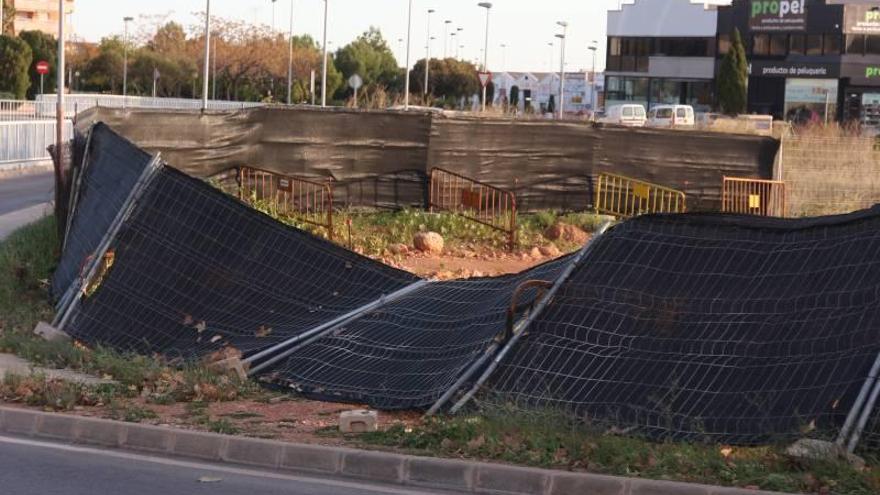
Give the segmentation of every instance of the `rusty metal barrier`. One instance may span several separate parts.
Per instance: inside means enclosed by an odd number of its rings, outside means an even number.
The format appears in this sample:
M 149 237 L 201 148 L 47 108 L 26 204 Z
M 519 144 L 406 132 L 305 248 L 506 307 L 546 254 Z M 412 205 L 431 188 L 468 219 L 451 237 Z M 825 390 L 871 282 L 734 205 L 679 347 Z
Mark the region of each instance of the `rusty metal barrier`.
M 239 199 L 258 207 L 265 207 L 274 215 L 288 216 L 302 222 L 326 229 L 329 239 L 333 240 L 333 197 L 331 185 L 294 177 L 281 175 L 266 171 L 242 166 L 239 170 Z
M 509 249 L 514 250 L 517 240 L 517 215 L 516 198 L 513 192 L 494 187 L 459 174 L 435 167 L 431 172 L 429 192 L 429 204 L 430 208 L 454 213 L 473 221 L 507 234 Z
M 625 218 L 652 213 L 684 213 L 686 209 L 686 196 L 684 192 L 658 185 L 618 175 L 606 173 L 602 173 L 598 176 L 596 192 L 596 208 L 599 213 Z
M 783 181 L 766 180 L 742 178 L 724 177 L 723 182 L 722 205 L 722 212 L 759 216 L 780 217 L 786 217 L 785 192 L 785 185 Z

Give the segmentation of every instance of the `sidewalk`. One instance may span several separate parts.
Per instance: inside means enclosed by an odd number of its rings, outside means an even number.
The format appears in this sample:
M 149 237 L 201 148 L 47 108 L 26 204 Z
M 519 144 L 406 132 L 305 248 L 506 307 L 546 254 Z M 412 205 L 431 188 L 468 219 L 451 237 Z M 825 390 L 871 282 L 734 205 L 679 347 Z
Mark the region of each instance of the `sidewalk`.
M 0 241 L 4 240 L 17 229 L 34 222 L 52 213 L 52 207 L 51 203 L 43 203 L 3 215 L 0 215 Z

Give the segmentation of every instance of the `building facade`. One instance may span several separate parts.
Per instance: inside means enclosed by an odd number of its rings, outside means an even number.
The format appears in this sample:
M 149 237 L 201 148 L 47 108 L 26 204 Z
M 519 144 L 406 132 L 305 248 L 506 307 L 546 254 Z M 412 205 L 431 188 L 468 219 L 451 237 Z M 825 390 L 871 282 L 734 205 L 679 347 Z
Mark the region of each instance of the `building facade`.
M 718 9 L 718 61 L 729 51 L 731 34 L 736 28 L 742 35 L 750 67 L 748 109 L 750 113 L 769 114 L 778 119 L 793 120 L 860 122 L 865 126 L 880 127 L 880 9 L 877 2 L 861 0 L 734 0 L 731 6 Z
M 710 5 L 703 1 L 695 3 L 690 0 L 637 0 L 632 4 L 625 4 L 618 10 L 609 11 L 607 23 L 608 32 L 607 59 L 605 78 L 605 94 L 606 106 L 628 103 L 642 104 L 648 109 L 661 104 L 691 104 L 699 111 L 710 111 L 714 102 L 714 85 L 718 12 L 715 5 Z
M 57 38 L 58 34 L 59 14 L 59 2 L 54 0 L 14 0 L 15 16 L 13 22 L 13 30 L 15 34 L 25 31 L 42 31 Z M 74 11 L 74 0 L 64 0 L 65 18 L 65 32 L 71 35 L 71 16 Z
M 509 104 L 514 100 L 513 95 L 516 94 L 516 105 L 519 111 L 524 112 L 546 113 L 550 107 L 551 98 L 553 102 L 553 107 L 558 109 L 559 97 L 559 72 L 499 72 L 493 74 L 492 80 L 495 87 L 494 106 Z M 594 76 L 589 72 L 570 72 L 565 74 L 564 112 L 569 116 L 589 116 L 595 107 L 594 100 L 600 100 L 604 90 L 602 74 Z

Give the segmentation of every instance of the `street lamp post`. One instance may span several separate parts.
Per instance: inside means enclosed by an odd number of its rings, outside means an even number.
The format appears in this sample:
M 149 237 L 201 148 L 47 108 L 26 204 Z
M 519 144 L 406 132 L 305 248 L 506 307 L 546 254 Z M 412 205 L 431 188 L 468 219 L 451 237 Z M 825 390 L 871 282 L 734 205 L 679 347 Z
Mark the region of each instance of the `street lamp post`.
M 406 44 L 406 75 L 405 84 L 404 107 L 407 111 L 409 108 L 410 84 L 410 75 L 411 71 L 410 64 L 411 37 L 412 17 L 412 0 L 409 0 L 407 33 Z
M 57 89 L 56 112 L 56 140 L 55 144 L 56 158 L 56 164 L 55 173 L 56 183 L 60 183 L 65 168 L 64 163 L 63 139 L 65 108 L 65 40 L 64 26 L 65 20 L 64 0 L 59 0 L 58 4 L 59 8 L 59 14 L 57 68 Z M 56 188 L 56 201 L 59 200 L 58 188 Z
M 456 30 L 458 45 L 454 48 L 456 48 L 456 59 L 460 59 L 460 54 L 464 47 L 463 42 L 462 33 L 465 29 L 459 26 Z
M 567 29 L 568 23 L 564 21 L 560 21 L 556 23 L 563 28 L 563 33 L 555 36 L 561 39 L 561 58 L 560 73 L 559 96 L 558 109 L 559 107 L 559 119 L 562 120 L 564 115 L 564 99 L 565 77 L 565 53 Z
M 590 91 L 590 102 L 593 116 L 595 116 L 597 110 L 596 77 L 596 59 L 598 47 L 598 42 L 594 40 L 588 48 L 592 53 L 592 61 L 591 78 L 592 76 Z
M 205 33 L 205 48 L 203 68 L 202 106 L 202 112 L 207 111 L 208 107 L 209 74 L 210 68 L 211 45 L 210 20 L 210 0 L 206 0 Z
M 453 22 L 450 20 L 444 20 L 444 49 L 443 53 L 444 59 L 448 58 L 448 52 L 449 34 L 448 29 L 449 31 L 449 25 Z
M 484 43 L 483 62 L 483 72 L 488 72 L 488 54 L 489 32 L 489 28 L 490 12 L 493 4 L 489 2 L 480 2 L 478 6 L 486 9 L 486 26 Z M 482 112 L 486 111 L 487 88 L 488 84 L 484 84 L 482 90 Z
M 128 23 L 134 20 L 133 18 L 127 16 L 123 18 L 124 24 L 123 42 L 124 52 L 123 82 L 123 109 L 125 109 L 127 105 L 127 78 L 128 66 L 127 59 L 128 37 Z
M 552 72 L 553 70 L 554 59 L 555 53 L 555 43 L 551 41 L 547 43 L 550 48 L 550 52 L 549 65 L 548 72 Z
M 326 107 L 327 95 L 327 89 L 328 55 L 327 38 L 328 16 L 328 0 L 324 0 L 324 20 L 323 43 L 323 52 L 322 75 L 322 107 Z
M 293 50 L 294 40 L 293 35 L 294 13 L 294 0 L 290 0 L 290 7 L 289 29 L 288 36 L 289 37 L 288 44 L 288 66 L 287 97 L 287 104 L 292 105 L 292 88 L 293 66 Z
M 431 52 L 430 48 L 431 42 L 431 15 L 436 11 L 430 8 L 427 12 L 427 26 L 425 72 L 425 78 L 423 94 L 425 98 L 425 102 L 427 102 L 429 79 Z
M 507 45 L 505 44 L 501 44 L 502 54 L 502 60 L 501 71 L 504 72 L 506 71 L 506 51 Z

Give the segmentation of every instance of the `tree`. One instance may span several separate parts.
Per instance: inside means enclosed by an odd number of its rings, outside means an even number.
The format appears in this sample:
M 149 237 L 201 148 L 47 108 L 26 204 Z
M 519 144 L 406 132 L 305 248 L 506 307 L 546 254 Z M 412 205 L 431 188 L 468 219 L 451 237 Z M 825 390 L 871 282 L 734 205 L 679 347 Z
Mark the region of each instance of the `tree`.
M 400 71 L 393 53 L 378 28 L 371 27 L 354 41 L 338 50 L 334 58 L 336 68 L 341 73 L 342 79 L 346 80 L 356 73 L 364 80 L 365 91 L 374 86 L 381 86 L 388 89 L 396 89 L 400 84 Z M 344 88 L 345 96 L 351 91 Z
M 84 89 L 91 91 L 121 93 L 122 89 L 124 50 L 122 41 L 119 37 L 103 38 L 98 49 L 98 55 L 88 61 L 85 67 L 82 82 Z
M 27 43 L 18 38 L 0 35 L 0 93 L 7 93 L 15 99 L 24 99 L 31 84 L 28 71 L 33 59 L 31 50 Z
M 476 68 L 472 63 L 451 58 L 445 59 L 432 59 L 430 67 L 430 94 L 450 100 L 456 99 L 463 96 L 468 97 L 478 93 L 481 88 Z M 425 59 L 417 61 L 411 72 L 410 81 L 412 88 L 424 88 Z
M 56 87 L 57 69 L 56 65 L 57 57 L 57 47 L 55 38 L 48 34 L 38 31 L 23 31 L 18 35 L 24 42 L 28 44 L 32 51 L 32 62 L 28 71 L 30 78 L 31 84 L 27 94 L 28 99 L 33 99 L 40 91 L 40 76 L 36 70 L 36 64 L 41 61 L 45 61 L 49 63 L 50 70 L 48 74 L 44 76 L 44 91 L 47 93 L 54 93 Z
M 16 11 L 14 7 L 9 0 L 3 0 L 3 22 L 1 27 L 0 25 L 0 35 L 13 33 L 13 24 L 16 13 Z
M 509 105 L 512 107 L 517 107 L 519 103 L 519 95 L 520 91 L 519 87 L 515 85 L 511 87 L 509 101 Z
M 739 30 L 735 29 L 731 37 L 732 42 L 730 48 L 722 61 L 718 78 L 719 104 L 723 113 L 730 115 L 745 113 L 747 109 L 748 87 L 748 66 L 745 53 L 745 48 Z

